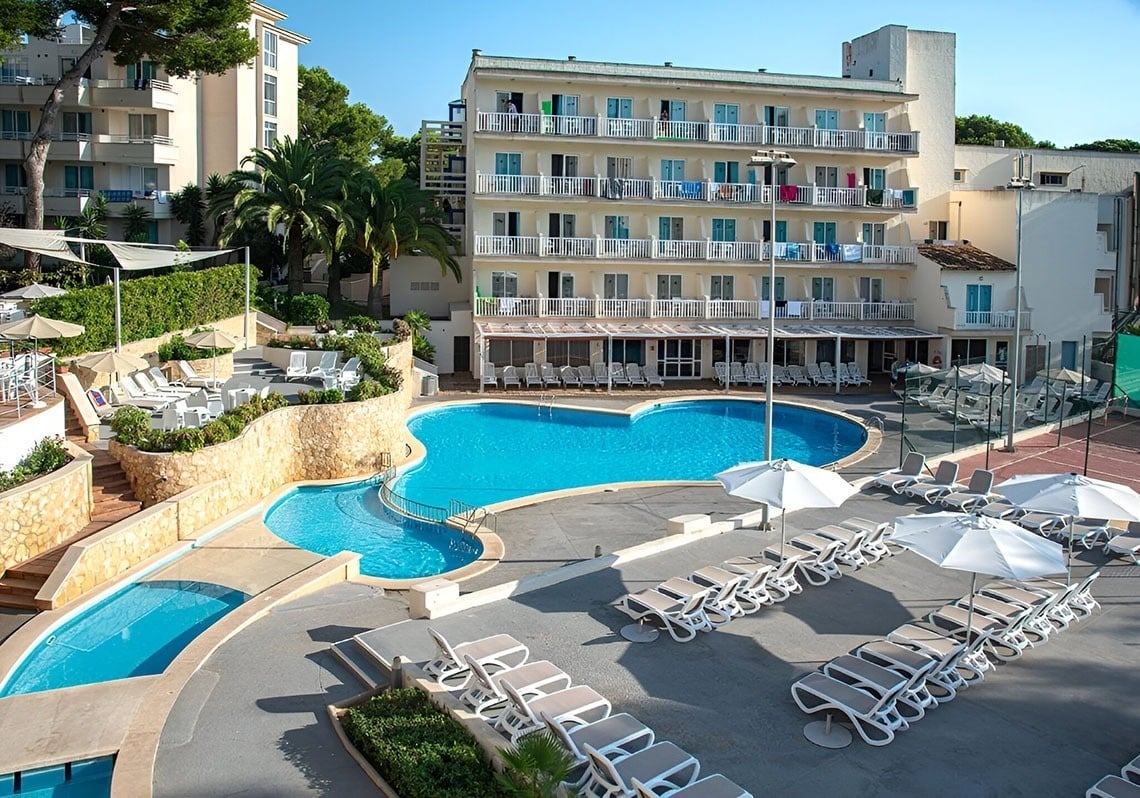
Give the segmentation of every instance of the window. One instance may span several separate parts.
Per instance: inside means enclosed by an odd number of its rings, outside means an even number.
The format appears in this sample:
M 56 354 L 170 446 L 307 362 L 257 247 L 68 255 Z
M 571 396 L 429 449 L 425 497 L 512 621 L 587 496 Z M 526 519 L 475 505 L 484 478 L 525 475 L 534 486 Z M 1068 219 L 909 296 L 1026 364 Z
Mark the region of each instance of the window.
M 812 277 L 812 300 L 830 302 L 834 301 L 834 278 L 830 277 Z
M 151 141 L 156 134 L 157 130 L 157 115 L 151 114 L 130 114 L 128 117 L 128 136 L 131 141 Z
M 624 240 L 629 239 L 629 216 L 622 216 L 611 215 L 605 217 L 604 223 L 605 227 L 605 238 L 610 239 L 619 239 Z
M 1042 172 L 1040 175 L 1040 185 L 1045 186 L 1051 186 L 1062 187 L 1066 185 L 1067 174 L 1063 173 L 1058 173 Z
M 886 170 L 881 168 L 866 168 L 864 171 L 864 183 L 867 189 L 886 189 Z
M 61 117 L 61 130 L 65 139 L 74 140 L 88 137 L 92 132 L 92 114 L 88 112 L 62 112 Z
M 519 232 L 521 216 L 519 212 L 497 212 L 493 214 L 493 235 L 498 236 L 519 236 Z
M 504 152 L 495 154 L 495 175 L 521 175 L 521 153 L 508 153 Z
M 736 219 L 714 218 L 712 221 L 712 240 L 719 242 L 736 242 Z
M 574 287 L 575 277 L 573 272 L 552 271 L 548 273 L 548 291 L 547 296 L 551 298 L 573 298 L 576 296 Z
M 800 340 L 777 338 L 775 342 L 774 353 L 774 362 L 785 366 L 794 365 L 804 366 L 805 362 L 805 340 Z
M 578 177 L 578 171 L 579 159 L 577 155 L 557 154 L 551 154 L 551 175 L 555 177 Z
M 628 179 L 633 177 L 633 159 L 630 157 L 624 157 L 610 156 L 606 158 L 607 178 L 617 178 Z
M 265 67 L 273 69 L 277 69 L 278 42 L 278 35 L 274 31 L 268 30 L 263 31 L 263 62 Z
M 682 217 L 659 217 L 659 236 L 660 240 L 665 241 L 671 240 L 676 241 L 684 240 L 684 221 Z
M 93 166 L 80 166 L 68 165 L 64 167 L 65 183 L 65 188 L 68 193 L 74 195 L 81 191 L 92 191 L 94 187 Z
M 607 99 L 607 118 L 614 119 L 627 119 L 632 118 L 632 108 L 633 102 L 632 98 L 621 98 L 611 97 Z
M 1062 341 L 1061 352 L 1062 367 L 1074 370 L 1078 368 L 1077 363 L 1078 341 Z
M 884 282 L 883 278 L 873 277 L 859 277 L 858 282 L 860 299 L 866 302 L 884 302 Z
M 782 276 L 776 276 L 776 283 L 775 300 L 778 302 L 786 300 L 785 287 L 785 278 Z M 770 276 L 762 276 L 761 299 L 765 301 L 771 299 L 770 282 Z
M 28 111 L 4 110 L 0 112 L 0 137 L 5 139 L 26 138 L 30 132 L 30 116 Z
M 273 75 L 264 75 L 264 82 L 263 96 L 264 102 L 264 114 L 272 116 L 277 116 L 277 77 Z
M 764 106 L 764 124 L 768 126 L 774 126 L 785 127 L 789 126 L 790 108 L 785 106 Z
M 661 181 L 684 181 L 685 164 L 684 160 L 661 159 Z
M 720 141 L 736 141 L 739 137 L 739 130 L 737 126 L 739 117 L 739 105 L 728 103 L 714 103 L 713 140 Z
M 612 341 L 610 353 L 610 363 L 635 363 L 639 365 L 645 365 L 645 342 L 641 340 L 632 340 L 616 339 Z
M 948 222 L 932 220 L 928 222 L 928 238 L 935 240 L 946 240 L 948 237 Z
M 518 297 L 517 289 L 518 275 L 514 272 L 492 272 L 492 297 Z M 492 362 L 496 362 L 492 358 Z
M 158 178 L 158 167 L 142 167 L 130 166 L 128 172 L 129 186 L 133 192 L 145 194 L 153 194 L 157 188 Z
M 591 361 L 590 354 L 590 341 L 586 340 L 556 339 L 546 339 L 546 361 L 557 367 L 568 366 L 589 365 Z
M 731 275 L 712 275 L 710 281 L 710 293 L 709 298 L 715 300 L 734 300 L 734 277 Z
M 657 274 L 657 299 L 661 300 L 678 299 L 682 298 L 682 276 L 678 274 Z
M 511 365 L 522 368 L 527 362 L 534 362 L 534 347 L 532 341 L 526 341 L 506 339 L 490 339 L 487 344 L 487 360 L 498 366 Z
M 575 237 L 576 218 L 574 214 L 549 213 L 548 234 L 551 238 L 571 238 Z
M 158 230 L 158 222 L 154 220 L 147 220 L 145 236 L 146 243 L 155 244 L 159 243 Z
M 270 121 L 264 121 L 263 126 L 263 148 L 270 148 L 277 141 L 278 135 L 278 127 L 276 122 Z
M 691 378 L 699 375 L 701 355 L 701 341 L 697 339 L 663 339 L 658 341 L 658 373 L 663 377 L 674 377 Z
M 777 243 L 787 242 L 787 222 L 784 220 L 776 220 L 776 235 L 775 239 Z M 766 219 L 762 223 L 762 237 L 763 241 L 767 242 L 771 241 L 771 221 Z
M 25 168 L 21 164 L 13 163 L 5 164 L 4 177 L 4 186 L 6 189 L 21 188 L 27 188 L 27 183 Z
M 667 121 L 680 122 L 685 120 L 686 102 L 677 100 L 660 100 L 659 117 L 662 121 Z
M 824 187 L 838 187 L 838 168 L 833 166 L 816 166 L 814 172 L 816 185 Z
M 1114 301 L 1114 278 L 1110 276 L 1094 278 L 1094 294 L 1099 295 L 1102 305 L 1103 312 L 1112 312 Z
M 961 183 L 966 181 L 966 170 L 962 169 L 954 169 L 953 172 L 953 181 L 956 183 Z
M 727 162 L 716 161 L 714 164 L 714 172 L 713 181 L 719 183 L 739 183 L 739 163 L 734 161 L 725 161 Z
M 0 65 L 0 82 L 5 83 L 27 84 L 33 82 L 30 76 L 29 59 L 27 55 L 19 55 L 5 54 L 3 61 Z
M 951 340 L 950 361 L 948 365 L 964 365 L 985 362 L 987 347 L 987 339 L 964 339 L 956 338 Z
M 605 273 L 603 279 L 603 297 L 606 299 L 619 299 L 624 300 L 629 298 L 629 275 L 625 273 Z
M 574 95 L 552 94 L 550 113 L 556 116 L 578 116 L 579 112 L 579 95 Z
M 873 245 L 880 246 L 885 243 L 885 225 L 880 223 L 864 223 L 862 226 L 862 243 L 865 245 Z

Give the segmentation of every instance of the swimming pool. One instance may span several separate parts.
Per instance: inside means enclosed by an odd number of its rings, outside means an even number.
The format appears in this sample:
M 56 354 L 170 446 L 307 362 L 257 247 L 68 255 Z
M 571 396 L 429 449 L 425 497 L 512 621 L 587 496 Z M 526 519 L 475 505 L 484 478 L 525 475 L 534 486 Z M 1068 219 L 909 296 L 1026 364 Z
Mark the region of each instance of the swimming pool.
M 633 414 L 507 403 L 479 403 L 434 407 L 409 418 L 408 429 L 428 448 L 424 461 L 398 478 L 396 492 L 431 506 L 446 507 L 452 498 L 478 507 L 550 491 L 622 482 L 711 480 L 719 471 L 745 461 L 764 459 L 764 402 L 730 400 L 689 400 L 654 404 Z M 773 409 L 773 456 L 790 458 L 812 465 L 822 465 L 850 455 L 862 446 L 867 436 L 861 425 L 837 415 L 799 406 L 776 404 Z
M 346 549 L 361 554 L 360 571 L 367 575 L 395 579 L 415 578 L 440 574 L 466 565 L 482 555 L 483 547 L 477 539 L 447 527 L 417 521 L 395 514 L 381 503 L 378 497 L 378 487 L 372 480 L 328 487 L 300 487 L 289 491 L 266 512 L 264 522 L 275 534 L 294 545 L 328 557 Z
M 248 599 L 244 592 L 209 583 L 171 580 L 154 580 L 134 583 L 68 618 L 47 639 L 36 646 L 0 688 L 0 697 L 160 673 L 200 633 Z

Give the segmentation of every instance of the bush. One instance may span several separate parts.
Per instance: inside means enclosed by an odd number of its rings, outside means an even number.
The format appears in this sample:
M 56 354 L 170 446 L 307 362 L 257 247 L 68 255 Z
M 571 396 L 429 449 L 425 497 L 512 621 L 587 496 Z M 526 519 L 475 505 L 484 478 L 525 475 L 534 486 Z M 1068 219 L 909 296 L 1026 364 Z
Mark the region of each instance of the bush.
M 206 325 L 243 312 L 245 299 L 245 265 L 237 264 L 201 270 L 122 280 L 122 339 L 124 343 L 157 336 L 166 332 Z M 32 304 L 34 312 L 53 318 L 83 325 L 86 331 L 78 337 L 59 339 L 53 345 L 57 355 L 66 356 L 109 349 L 115 345 L 113 288 L 107 284 L 93 287 L 74 289 L 63 295 L 39 300 Z
M 387 384 L 383 382 L 372 380 L 365 380 L 360 382 L 349 391 L 348 398 L 351 401 L 362 401 L 393 393 L 394 389 Z M 397 373 L 395 376 L 400 377 Z
M 349 738 L 402 798 L 496 798 L 504 794 L 496 782 L 482 750 L 468 732 L 448 715 L 431 704 L 425 694 L 413 687 L 386 692 L 359 706 L 349 709 L 341 721 Z
M 416 332 L 412 337 L 413 356 L 430 363 L 434 363 L 435 347 L 425 338 L 420 333 Z
M 378 331 L 380 327 L 379 321 L 365 315 L 351 315 L 344 320 L 344 325 L 345 329 L 371 333 Z
M 299 403 L 303 405 L 326 404 L 334 404 L 343 403 L 345 399 L 343 392 L 335 388 L 320 390 L 302 391 L 297 394 Z
M 142 410 L 135 407 L 126 406 L 118 409 L 112 418 L 110 425 L 120 443 L 135 446 L 141 446 L 142 441 L 145 440 L 151 430 L 150 416 Z
M 175 335 L 166 343 L 160 344 L 157 348 L 158 360 L 165 362 L 181 360 L 192 360 L 197 358 L 202 351 L 186 343 L 182 335 Z
M 288 307 L 289 319 L 293 324 L 302 325 L 318 325 L 328 321 L 330 306 L 328 301 L 322 296 L 315 294 L 299 294 L 291 299 Z
M 10 471 L 0 471 L 0 491 L 16 487 L 28 481 L 55 471 L 70 462 L 72 458 L 64 447 L 62 437 L 45 437 L 35 444 L 31 451 Z

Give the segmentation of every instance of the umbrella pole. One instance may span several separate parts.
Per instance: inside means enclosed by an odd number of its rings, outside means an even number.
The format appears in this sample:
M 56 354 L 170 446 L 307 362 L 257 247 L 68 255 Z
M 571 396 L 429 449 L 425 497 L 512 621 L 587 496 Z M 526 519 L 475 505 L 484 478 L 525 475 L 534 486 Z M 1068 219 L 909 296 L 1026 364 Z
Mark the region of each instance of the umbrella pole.
M 974 612 L 974 603 L 976 588 L 977 571 L 972 573 L 970 592 L 969 606 L 966 630 L 966 643 L 968 648 L 972 640 L 972 619 Z
M 781 508 L 781 535 L 780 558 L 781 562 L 783 561 L 785 544 L 786 530 L 786 512 Z
M 1068 526 L 1068 551 L 1066 563 L 1066 587 L 1071 586 L 1072 555 L 1073 549 L 1073 529 L 1075 516 L 1070 515 Z

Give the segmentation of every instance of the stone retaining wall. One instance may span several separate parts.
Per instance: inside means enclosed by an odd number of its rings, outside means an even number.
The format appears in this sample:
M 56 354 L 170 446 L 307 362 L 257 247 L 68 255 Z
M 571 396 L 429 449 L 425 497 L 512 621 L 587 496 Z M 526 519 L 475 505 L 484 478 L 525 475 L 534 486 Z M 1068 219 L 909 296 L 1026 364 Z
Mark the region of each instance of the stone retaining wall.
M 75 459 L 61 469 L 0 494 L 0 572 L 49 550 L 77 533 L 90 522 L 92 508 L 91 487 L 91 455 L 65 441 L 65 446 Z
M 148 453 L 110 441 L 110 450 L 128 475 L 136 496 L 149 506 L 195 487 L 217 483 L 207 512 L 218 517 L 267 496 L 287 483 L 312 480 L 330 480 L 372 475 L 381 470 L 382 458 L 390 452 L 395 460 L 401 456 L 410 437 L 404 421 L 411 402 L 411 345 L 406 342 L 390 347 L 390 364 L 404 375 L 404 388 L 396 393 L 366 401 L 327 405 L 305 405 L 282 408 L 256 420 L 236 439 L 192 453 Z

